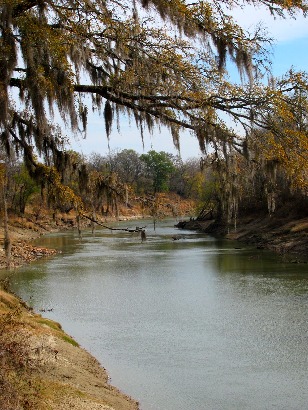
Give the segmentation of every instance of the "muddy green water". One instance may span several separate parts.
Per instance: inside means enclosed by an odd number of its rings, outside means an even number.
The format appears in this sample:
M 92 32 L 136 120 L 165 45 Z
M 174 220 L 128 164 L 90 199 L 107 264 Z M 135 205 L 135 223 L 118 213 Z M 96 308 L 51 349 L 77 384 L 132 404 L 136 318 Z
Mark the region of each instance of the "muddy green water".
M 74 231 L 41 238 L 40 245 L 62 249 L 62 254 L 21 269 L 12 275 L 13 290 L 37 310 L 53 310 L 42 314 L 61 323 L 65 331 L 72 335 L 107 368 L 113 384 L 139 401 L 142 410 L 261 410 L 270 409 L 303 410 L 308 408 L 308 338 L 307 313 L 308 291 L 308 264 L 285 264 L 272 254 L 260 251 L 228 241 L 218 241 L 205 235 L 173 228 L 175 221 L 159 223 L 155 233 L 150 220 L 138 223 L 147 225 L 147 241 L 142 244 L 139 236 L 120 231 L 97 230 L 95 235 L 85 231 L 81 240 Z M 136 226 L 136 222 L 125 222 L 123 226 Z M 182 236 L 178 241 L 171 238 L 174 234 Z

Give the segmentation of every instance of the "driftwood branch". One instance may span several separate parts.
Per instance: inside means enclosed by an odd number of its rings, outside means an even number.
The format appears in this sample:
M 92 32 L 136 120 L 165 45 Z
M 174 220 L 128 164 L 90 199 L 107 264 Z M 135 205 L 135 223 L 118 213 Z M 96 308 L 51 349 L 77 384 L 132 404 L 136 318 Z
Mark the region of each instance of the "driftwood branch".
M 124 231 L 132 233 L 144 231 L 144 229 L 147 227 L 136 227 L 135 229 L 127 228 L 114 228 L 103 224 L 95 219 L 84 214 L 81 214 L 81 216 L 82 216 L 94 223 L 98 224 L 98 225 L 110 230 L 113 230 Z

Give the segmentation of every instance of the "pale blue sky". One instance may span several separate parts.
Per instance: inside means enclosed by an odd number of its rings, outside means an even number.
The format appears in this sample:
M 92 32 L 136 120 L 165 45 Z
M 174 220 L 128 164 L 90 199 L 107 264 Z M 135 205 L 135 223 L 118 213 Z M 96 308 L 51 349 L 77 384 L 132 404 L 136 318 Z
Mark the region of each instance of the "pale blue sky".
M 273 67 L 273 71 L 275 75 L 281 75 L 284 73 L 292 66 L 297 70 L 302 70 L 308 72 L 308 30 L 305 37 L 279 42 L 274 48 Z M 308 25 L 308 19 L 307 21 L 307 27 Z
M 238 20 L 241 25 L 248 29 L 253 27 L 261 22 L 264 27 L 266 27 L 270 36 L 275 39 L 273 48 L 272 69 L 274 76 L 281 76 L 293 66 L 296 70 L 308 71 L 308 20 L 300 16 L 296 20 L 290 19 L 275 19 L 264 9 L 255 9 L 252 7 L 248 7 L 243 10 L 238 10 L 233 14 Z M 162 128 L 160 132 L 157 130 L 152 137 L 145 133 L 144 144 L 144 149 L 139 132 L 134 126 L 134 122 L 130 125 L 126 118 L 121 124 L 121 133 L 119 134 L 114 126 L 109 145 L 111 150 L 133 149 L 139 153 L 147 152 L 151 149 L 158 151 L 165 151 L 173 154 L 177 154 L 172 142 L 172 138 L 166 129 Z M 105 128 L 103 119 L 96 116 L 89 115 L 89 121 L 87 138 L 84 140 L 80 139 L 72 142 L 72 148 L 87 155 L 95 151 L 105 156 L 108 152 L 108 143 L 105 134 Z M 191 157 L 200 157 L 200 152 L 196 138 L 188 133 L 184 133 L 181 137 L 181 155 L 184 160 Z

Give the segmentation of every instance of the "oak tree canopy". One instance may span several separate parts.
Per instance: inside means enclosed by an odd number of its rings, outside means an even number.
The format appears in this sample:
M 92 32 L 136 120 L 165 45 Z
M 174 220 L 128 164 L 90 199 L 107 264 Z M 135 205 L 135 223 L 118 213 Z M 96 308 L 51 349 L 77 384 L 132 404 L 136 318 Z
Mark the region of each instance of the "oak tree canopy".
M 303 121 L 301 130 L 294 130 L 294 116 L 298 115 L 296 96 L 306 102 L 307 82 L 304 73 L 291 73 L 282 80 L 265 86 L 261 75 L 269 69 L 267 49 L 270 41 L 260 27 L 253 33 L 247 33 L 229 16 L 233 6 L 263 5 L 275 16 L 294 15 L 299 11 L 307 14 L 307 1 L 263 0 L 232 1 L 218 0 L 209 1 L 161 0 L 0 0 L 0 131 L 1 141 L 8 154 L 14 151 L 22 153 L 29 168 L 37 172 L 34 149 L 45 158 L 46 164 L 53 164 L 59 169 L 67 167 L 69 157 L 63 148 L 64 132 L 54 122 L 55 114 L 59 113 L 66 127 L 73 133 L 82 132 L 86 129 L 88 109 L 98 110 L 104 118 L 107 138 L 113 125 L 124 113 L 133 117 L 142 135 L 144 127 L 153 130 L 156 125 L 163 124 L 169 128 L 175 145 L 179 146 L 179 134 L 182 129 L 189 129 L 197 138 L 203 152 L 209 143 L 216 153 L 225 155 L 234 149 L 247 156 L 247 137 L 253 132 L 254 137 L 259 134 L 255 146 L 259 143 L 259 137 L 278 144 L 287 123 L 294 136 L 302 141 L 299 134 L 305 127 Z M 227 62 L 236 66 L 245 81 L 241 84 L 233 84 L 228 77 Z M 242 127 L 241 136 L 225 121 L 226 115 L 236 124 Z M 89 105 L 87 96 L 91 96 L 92 101 Z

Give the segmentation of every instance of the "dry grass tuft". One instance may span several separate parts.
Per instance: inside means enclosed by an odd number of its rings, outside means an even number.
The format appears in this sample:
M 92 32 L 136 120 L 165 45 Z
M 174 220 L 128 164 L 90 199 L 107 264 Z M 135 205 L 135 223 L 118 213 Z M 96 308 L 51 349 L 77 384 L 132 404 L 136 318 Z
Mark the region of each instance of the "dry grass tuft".
M 42 410 L 46 409 L 41 393 L 41 388 L 40 384 L 36 382 L 32 375 L 33 370 L 38 364 L 36 352 L 32 351 L 31 341 L 32 333 L 23 318 L 23 306 L 12 307 L 16 299 L 10 295 L 5 296 L 1 290 L 1 304 L 0 327 L 0 408 L 4 410 L 17 410 L 21 409 Z

